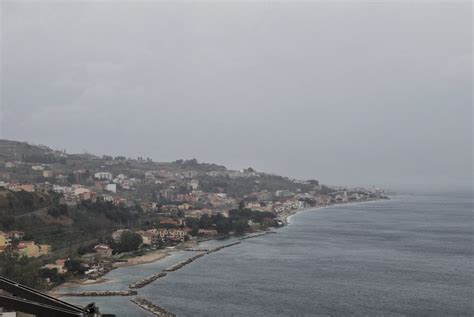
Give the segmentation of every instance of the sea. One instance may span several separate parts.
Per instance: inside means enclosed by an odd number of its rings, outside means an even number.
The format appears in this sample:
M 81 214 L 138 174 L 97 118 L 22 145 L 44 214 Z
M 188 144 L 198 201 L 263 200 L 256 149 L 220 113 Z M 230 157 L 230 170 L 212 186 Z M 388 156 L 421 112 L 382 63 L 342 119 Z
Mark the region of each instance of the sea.
M 275 233 L 244 240 L 239 244 L 202 257 L 190 264 L 138 290 L 140 296 L 180 316 L 474 316 L 474 218 L 472 194 L 464 195 L 399 195 L 387 200 L 334 206 L 300 212 L 290 217 L 288 226 L 275 230 Z M 157 272 L 193 255 L 190 251 L 178 251 L 162 260 L 153 263 L 116 269 L 105 276 L 110 281 L 100 284 L 63 288 L 62 291 L 102 290 L 126 290 L 130 283 Z M 118 316 L 152 316 L 129 301 L 131 297 L 64 297 L 65 300 L 82 306 L 94 301 L 103 313 L 112 313 Z M 208 248 L 235 242 L 237 238 L 202 242 L 199 247 Z

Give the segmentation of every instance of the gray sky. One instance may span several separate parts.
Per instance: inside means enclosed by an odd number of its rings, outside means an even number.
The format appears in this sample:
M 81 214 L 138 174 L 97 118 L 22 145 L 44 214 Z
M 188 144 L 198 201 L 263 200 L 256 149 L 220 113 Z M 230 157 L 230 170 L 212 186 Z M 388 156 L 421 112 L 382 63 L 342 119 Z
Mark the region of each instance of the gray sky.
M 369 3 L 360 1 L 330 2 L 123 2 L 99 1 L 79 2 L 1 1 L 2 17 L 2 90 L 0 114 L 0 137 L 44 144 L 74 152 L 135 156 L 142 155 L 162 161 L 196 157 L 200 161 L 216 162 L 231 168 L 253 167 L 260 170 L 301 178 L 316 178 L 327 184 L 382 185 L 394 188 L 424 186 L 438 188 L 470 185 L 472 181 L 472 5 L 470 1 Z

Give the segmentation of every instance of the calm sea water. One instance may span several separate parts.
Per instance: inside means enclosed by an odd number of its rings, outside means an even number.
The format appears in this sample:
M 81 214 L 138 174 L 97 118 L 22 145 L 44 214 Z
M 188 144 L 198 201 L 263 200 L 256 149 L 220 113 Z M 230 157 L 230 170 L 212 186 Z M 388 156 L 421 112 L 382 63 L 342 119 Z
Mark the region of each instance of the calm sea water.
M 299 213 L 291 218 L 290 225 L 280 229 L 274 234 L 245 240 L 240 244 L 206 256 L 138 291 L 140 295 L 180 316 L 443 316 L 474 316 L 474 238 L 472 197 L 412 196 L 399 196 L 391 200 L 332 207 Z M 167 267 L 173 263 L 192 255 L 188 252 L 178 252 L 160 262 L 115 270 L 107 276 L 112 282 L 71 289 L 126 289 L 129 283 Z M 119 316 L 150 316 L 130 303 L 127 297 L 65 299 L 83 305 L 95 300 L 103 312 L 115 313 Z M 203 246 L 228 243 L 232 240 L 204 242 Z

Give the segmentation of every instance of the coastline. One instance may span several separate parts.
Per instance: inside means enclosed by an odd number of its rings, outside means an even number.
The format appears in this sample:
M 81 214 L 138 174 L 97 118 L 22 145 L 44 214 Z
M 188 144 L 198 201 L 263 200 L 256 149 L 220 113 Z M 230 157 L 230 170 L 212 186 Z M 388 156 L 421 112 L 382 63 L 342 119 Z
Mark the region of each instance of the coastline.
M 151 263 L 158 261 L 165 258 L 169 255 L 169 253 L 175 251 L 173 250 L 166 249 L 162 249 L 160 250 L 155 250 L 147 253 L 143 255 L 131 257 L 127 259 L 127 262 L 117 262 L 112 265 L 116 268 L 126 267 L 144 264 Z
M 391 200 L 389 199 L 391 198 L 387 197 L 386 198 L 382 198 L 374 199 L 359 201 L 354 201 L 342 202 L 324 205 L 322 205 L 297 209 L 281 213 L 276 218 L 284 223 L 284 226 L 291 224 L 290 220 L 292 216 L 293 216 L 301 212 L 306 212 L 306 211 L 323 209 L 331 207 L 357 204 L 373 202 L 384 200 Z
M 157 262 L 169 256 L 172 252 L 189 250 L 190 246 L 195 246 L 202 242 L 221 239 L 223 237 L 215 237 L 202 240 L 185 242 L 172 249 L 162 249 L 149 252 L 143 255 L 131 257 L 127 259 L 127 262 L 120 262 L 114 263 L 114 268 L 122 268 Z M 285 224 L 279 228 L 289 225 L 291 217 L 299 213 L 313 210 L 317 210 L 336 206 L 358 204 L 390 199 L 391 198 L 381 198 L 379 199 L 375 199 L 360 201 L 343 202 L 325 205 L 290 210 L 279 214 L 276 218 Z M 113 280 L 106 278 L 107 274 L 95 280 L 83 280 L 69 281 L 55 287 L 48 292 L 51 296 L 60 297 L 60 289 L 66 287 L 77 285 L 81 286 L 81 285 L 104 284 Z M 260 230 L 245 235 L 238 240 L 253 238 L 269 233 L 275 233 L 274 231 L 268 230 Z M 235 237 L 235 235 L 228 235 L 228 237 Z

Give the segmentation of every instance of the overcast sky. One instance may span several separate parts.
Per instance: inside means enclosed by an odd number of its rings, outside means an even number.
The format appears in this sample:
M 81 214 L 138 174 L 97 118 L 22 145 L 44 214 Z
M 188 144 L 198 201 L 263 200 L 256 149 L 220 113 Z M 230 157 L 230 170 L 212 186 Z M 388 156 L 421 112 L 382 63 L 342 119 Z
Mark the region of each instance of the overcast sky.
M 472 5 L 470 1 L 368 3 L 358 1 L 333 3 L 327 2 L 180 2 L 42 1 L 24 2 L 2 1 L 1 61 L 2 89 L 0 116 L 0 138 L 34 142 L 73 152 L 135 156 L 140 155 L 163 161 L 195 157 L 200 161 L 215 162 L 236 169 L 249 167 L 299 178 L 316 178 L 327 184 L 380 185 L 394 188 L 468 186 L 472 184 Z

